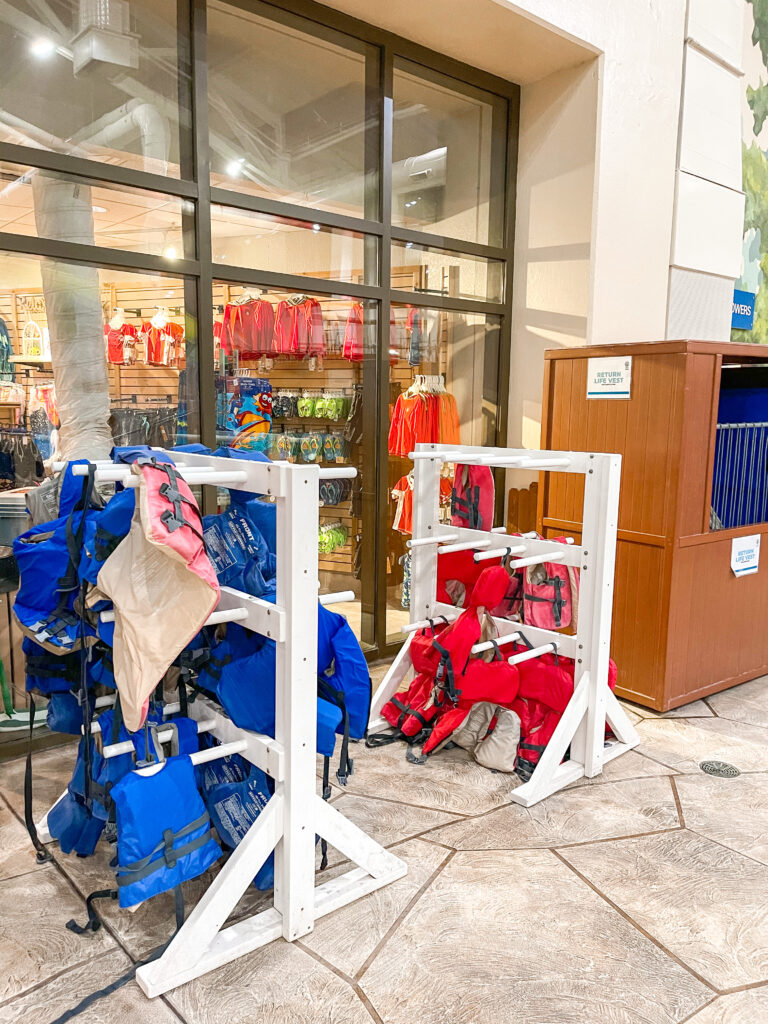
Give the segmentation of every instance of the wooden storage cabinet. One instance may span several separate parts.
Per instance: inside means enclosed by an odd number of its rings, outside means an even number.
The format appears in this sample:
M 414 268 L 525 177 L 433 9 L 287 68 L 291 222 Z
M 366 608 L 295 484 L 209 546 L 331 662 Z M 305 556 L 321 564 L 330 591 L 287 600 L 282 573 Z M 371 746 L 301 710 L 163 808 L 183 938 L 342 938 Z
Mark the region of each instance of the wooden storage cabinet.
M 760 346 L 725 342 L 669 341 L 550 351 L 546 353 L 541 446 L 548 449 L 621 453 L 623 457 L 611 653 L 618 666 L 617 694 L 663 712 L 768 672 L 768 552 L 756 574 L 737 578 L 730 569 L 732 538 L 760 533 L 764 547 L 768 522 L 711 531 L 710 515 L 719 401 L 723 373 L 739 366 L 741 375 L 768 362 L 768 351 Z M 542 475 L 539 488 L 538 522 L 544 535 L 572 534 L 579 538 L 583 499 L 575 480 L 555 473 Z M 631 398 L 627 399 L 586 398 L 589 358 L 632 356 Z

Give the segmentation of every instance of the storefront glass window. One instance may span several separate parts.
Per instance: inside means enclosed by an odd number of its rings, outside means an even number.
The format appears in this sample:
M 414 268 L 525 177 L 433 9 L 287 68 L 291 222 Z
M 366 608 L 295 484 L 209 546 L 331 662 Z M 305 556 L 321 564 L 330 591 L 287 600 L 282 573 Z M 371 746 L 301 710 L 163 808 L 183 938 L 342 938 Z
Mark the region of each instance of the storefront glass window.
M 54 452 L 61 402 L 79 401 L 84 392 L 85 403 L 74 406 L 77 417 L 93 413 L 94 404 L 103 403 L 103 420 L 108 422 L 115 445 L 149 444 L 167 447 L 200 440 L 199 409 L 193 319 L 187 316 L 183 279 L 94 268 L 0 253 L 0 414 L 2 429 L 34 443 L 44 459 Z M 53 381 L 54 369 L 64 385 L 76 370 L 77 387 L 68 394 L 57 394 Z
M 276 9 L 259 7 L 261 14 L 212 1 L 208 7 L 209 115 L 212 184 L 313 208 L 375 218 L 378 214 L 378 126 L 375 91 L 375 49 L 314 25 L 304 30 L 296 19 Z
M 375 399 L 365 411 L 362 393 L 375 395 L 378 304 L 347 297 L 310 294 L 218 282 L 214 286 L 214 349 L 216 366 L 217 442 L 241 449 L 261 451 L 274 460 L 330 466 L 353 465 L 360 471 L 357 479 L 321 482 L 320 530 L 317 538 L 321 592 L 354 591 L 355 600 L 333 607 L 346 615 L 360 640 L 373 645 L 373 595 L 364 591 L 363 564 L 372 554 L 363 540 L 374 536 L 375 433 L 366 422 L 375 407 Z M 367 576 L 368 586 L 374 581 L 372 571 Z
M 0 231 L 35 237 L 43 237 L 163 256 L 172 268 L 173 261 L 182 257 L 194 257 L 193 203 L 172 196 L 106 185 L 90 185 L 35 168 L 0 162 Z
M 504 300 L 504 274 L 505 266 L 502 261 L 455 253 L 402 241 L 394 241 L 391 250 L 391 283 L 393 289 L 416 291 L 423 293 L 497 302 Z
M 248 268 L 267 270 L 271 272 L 331 279 L 345 283 L 378 284 L 378 239 L 357 233 L 330 229 L 319 224 L 260 214 L 214 204 L 212 211 L 213 262 Z
M 501 99 L 405 61 L 396 61 L 394 73 L 393 157 L 392 176 L 392 216 L 393 224 L 478 243 L 501 246 L 504 232 L 503 207 L 506 142 L 506 103 Z
M 0 358 L 0 425 L 51 453 L 67 380 L 83 381 L 80 408 L 101 425 L 100 452 L 114 443 L 172 446 L 195 441 L 265 451 L 272 459 L 357 467 L 356 481 L 323 481 L 318 544 L 321 593 L 351 591 L 354 597 L 334 607 L 348 618 L 372 658 L 390 653 L 408 613 L 407 561 L 409 453 L 418 437 L 398 429 L 402 394 L 417 395 L 439 440 L 483 445 L 503 438 L 508 321 L 506 317 L 511 271 L 505 188 L 514 172 L 508 135 L 518 89 L 479 70 L 474 71 L 317 4 L 298 5 L 279 0 L 207 0 L 201 5 L 143 0 L 11 0 L 0 11 Z M 210 487 L 201 494 L 207 512 L 227 504 L 230 492 Z
M 499 406 L 497 371 L 501 322 L 499 317 L 446 311 L 413 306 L 392 306 L 394 338 L 390 348 L 388 521 L 387 564 L 387 635 L 390 640 L 401 639 L 400 627 L 410 621 L 410 555 L 406 546 L 413 527 L 413 461 L 407 457 L 418 442 L 475 445 L 495 445 Z M 445 464 L 441 489 L 441 520 L 450 523 L 450 503 L 453 465 Z
M 37 3 L 32 0 L 11 0 L 0 9 L 0 139 L 7 142 L 175 177 L 179 176 L 181 163 L 180 122 L 185 123 L 189 106 L 189 78 L 186 66 L 180 66 L 177 6 L 172 0 L 112 0 L 107 4 L 89 0 L 63 0 L 55 5 Z

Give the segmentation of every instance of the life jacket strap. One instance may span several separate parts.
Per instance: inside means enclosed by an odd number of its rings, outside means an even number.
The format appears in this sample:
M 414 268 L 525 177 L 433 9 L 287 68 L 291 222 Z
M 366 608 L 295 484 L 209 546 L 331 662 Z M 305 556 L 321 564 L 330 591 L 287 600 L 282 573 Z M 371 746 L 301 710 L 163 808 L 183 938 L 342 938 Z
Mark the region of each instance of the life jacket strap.
M 205 845 L 213 836 L 213 830 L 209 828 L 199 836 L 177 847 L 174 844 L 210 822 L 207 810 L 198 818 L 175 833 L 170 829 L 164 830 L 162 841 L 156 845 L 148 856 L 130 864 L 117 866 L 117 886 L 126 886 L 142 880 L 161 870 L 174 867 L 179 860 Z
M 342 712 L 343 718 L 343 731 L 339 765 L 336 774 L 337 779 L 342 786 L 346 786 L 348 778 L 354 771 L 354 760 L 348 756 L 350 726 L 348 709 L 346 708 L 344 691 L 335 689 L 325 676 L 318 675 L 318 690 L 321 697 L 336 704 Z
M 102 923 L 98 915 L 93 906 L 94 900 L 106 899 L 117 900 L 119 893 L 118 889 L 105 889 L 93 891 L 86 899 L 87 919 L 85 925 L 80 925 L 72 918 L 67 922 L 65 927 L 72 932 L 79 935 L 85 934 L 88 932 L 97 932 L 101 927 Z
M 332 793 L 329 779 L 330 767 L 330 757 L 324 755 L 323 762 L 322 795 L 323 800 L 328 801 Z M 324 871 L 328 865 L 328 858 L 327 853 L 328 847 L 327 840 L 321 837 L 320 845 L 321 849 L 321 862 L 319 870 Z
M 455 685 L 455 676 L 450 651 L 440 644 L 437 639 L 433 639 L 432 645 L 440 654 L 440 661 L 437 667 L 435 678 L 437 688 L 443 690 L 447 698 L 452 704 L 457 705 L 462 691 L 457 689 Z
M 38 836 L 33 814 L 32 799 L 32 769 L 33 731 L 36 707 L 34 700 L 30 696 L 28 745 L 24 781 L 24 815 L 26 827 L 31 840 L 37 852 L 37 863 L 44 863 L 53 859 L 51 854 L 42 843 Z
M 552 605 L 553 613 L 556 627 L 561 626 L 562 618 L 562 610 L 567 603 L 561 592 L 565 582 L 560 577 L 546 578 L 540 585 L 545 585 L 552 586 L 555 591 L 555 596 L 551 598 L 530 594 L 525 594 L 525 600 L 533 602 L 548 603 Z
M 124 539 L 124 535 L 115 534 L 106 530 L 101 526 L 97 526 L 94 538 L 94 554 L 97 561 L 104 562 L 112 554 L 119 544 Z
M 80 669 L 69 663 L 60 666 L 54 664 L 51 659 L 54 658 L 58 661 L 64 661 L 62 657 L 55 655 L 46 657 L 39 655 L 26 655 L 26 675 L 42 678 L 62 678 L 69 682 L 78 682 Z
M 467 520 L 467 527 L 471 529 L 482 529 L 482 516 L 479 511 L 480 497 L 480 490 L 479 485 L 468 489 L 466 498 L 460 497 L 455 487 L 451 491 L 451 514 Z
M 205 672 L 213 679 L 218 682 L 221 678 L 223 668 L 232 661 L 232 657 L 228 655 L 223 658 L 219 658 L 211 654 L 205 667 Z
M 139 466 L 148 465 L 161 471 L 168 477 L 168 481 L 159 487 L 158 493 L 173 505 L 173 509 L 164 510 L 159 518 L 170 534 L 185 526 L 189 528 L 204 542 L 203 534 L 196 526 L 185 517 L 183 509 L 185 505 L 193 509 L 199 518 L 200 513 L 196 502 L 183 495 L 179 488 L 179 481 L 183 479 L 172 464 L 158 462 L 155 457 L 137 459 Z

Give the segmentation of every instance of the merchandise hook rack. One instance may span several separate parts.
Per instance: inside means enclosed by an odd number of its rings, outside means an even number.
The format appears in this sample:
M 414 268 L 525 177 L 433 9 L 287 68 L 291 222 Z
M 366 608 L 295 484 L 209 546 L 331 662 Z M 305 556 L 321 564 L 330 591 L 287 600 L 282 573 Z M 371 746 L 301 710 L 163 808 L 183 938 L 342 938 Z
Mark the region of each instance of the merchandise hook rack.
M 356 476 L 354 467 L 321 468 L 310 464 L 249 462 L 206 455 L 168 452 L 190 484 L 228 481 L 227 486 L 272 497 L 276 504 L 276 604 L 223 586 L 214 621 L 238 621 L 241 625 L 276 641 L 276 725 L 274 738 L 239 728 L 212 700 L 199 696 L 189 704 L 189 715 L 222 744 L 204 759 L 236 752 L 273 778 L 276 790 L 238 846 L 234 850 L 161 956 L 137 969 L 136 979 L 147 996 L 156 997 L 282 937 L 291 942 L 310 933 L 320 918 L 408 874 L 407 864 L 376 842 L 317 793 L 316 751 L 317 645 L 317 605 L 353 598 L 351 592 L 318 596 L 318 554 L 316 544 L 306 542 L 318 536 L 319 480 Z M 225 928 L 226 921 L 273 850 L 275 877 L 272 907 Z M 316 836 L 323 838 L 357 867 L 316 886 Z M 111 464 L 97 464 L 96 479 L 129 478 L 130 466 L 120 475 Z M 42 840 L 50 841 L 46 815 L 37 827 Z M 78 476 L 88 472 L 86 465 L 72 468 Z
M 369 734 L 390 728 L 380 711 L 402 685 L 412 667 L 409 644 L 416 631 L 443 615 L 448 622 L 456 619 L 462 610 L 436 600 L 438 560 L 442 551 L 475 550 L 478 563 L 509 553 L 512 568 L 554 561 L 580 570 L 578 630 L 572 635 L 493 616 L 500 640 L 508 644 L 511 634 L 522 633 L 534 646 L 534 651 L 511 657 L 512 664 L 554 650 L 575 661 L 574 692 L 529 781 L 510 792 L 510 800 L 529 807 L 577 780 L 598 775 L 606 763 L 637 745 L 640 738 L 608 684 L 608 675 L 621 461 L 621 456 L 612 454 L 419 444 L 410 456 L 414 461 L 412 562 L 411 579 L 411 624 L 402 628 L 409 636 L 373 696 Z M 444 463 L 558 472 L 584 476 L 584 508 L 581 544 L 555 542 L 528 535 L 510 536 L 496 529 L 485 531 L 444 525 L 439 522 L 440 470 Z M 606 722 L 610 727 L 616 740 L 605 742 Z M 478 643 L 476 653 L 488 646 Z

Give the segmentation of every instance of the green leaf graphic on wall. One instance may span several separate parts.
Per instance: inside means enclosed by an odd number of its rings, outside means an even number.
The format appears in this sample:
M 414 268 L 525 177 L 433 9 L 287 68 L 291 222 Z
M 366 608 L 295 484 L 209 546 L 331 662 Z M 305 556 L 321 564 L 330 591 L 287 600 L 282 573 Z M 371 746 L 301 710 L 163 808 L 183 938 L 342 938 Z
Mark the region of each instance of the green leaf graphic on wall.
M 742 142 L 742 169 L 743 189 L 746 197 L 742 265 L 742 273 L 736 288 L 757 293 L 753 331 L 732 330 L 732 340 L 749 340 L 768 345 L 768 151 L 762 148 L 759 139 L 768 118 L 768 0 L 746 0 L 752 9 L 753 23 L 752 42 L 759 50 L 761 61 L 759 85 L 746 87 L 746 96 L 753 119 L 752 125 L 744 124 L 743 129 L 745 137 Z

